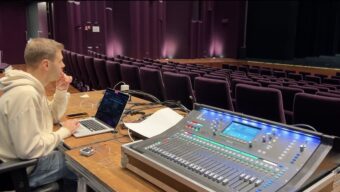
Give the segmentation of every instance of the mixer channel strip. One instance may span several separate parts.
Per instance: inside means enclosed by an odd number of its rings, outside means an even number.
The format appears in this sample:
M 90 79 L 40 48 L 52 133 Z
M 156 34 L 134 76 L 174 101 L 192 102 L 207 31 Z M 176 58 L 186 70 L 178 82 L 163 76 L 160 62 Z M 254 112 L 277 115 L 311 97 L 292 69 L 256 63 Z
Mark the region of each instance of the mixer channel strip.
M 267 163 L 255 156 L 239 151 L 228 146 L 222 145 L 213 141 L 209 141 L 208 139 L 185 132 L 180 134 L 175 134 L 173 138 L 167 140 L 167 143 L 158 142 L 144 148 L 154 153 L 185 168 L 210 180 L 238 191 L 250 191 L 264 183 L 264 180 L 258 176 L 244 173 L 242 170 L 238 170 L 227 165 L 228 162 L 224 160 L 226 158 L 230 160 L 260 171 L 268 175 L 268 177 L 274 177 L 278 178 L 284 174 L 285 169 L 280 169 L 275 165 Z M 201 151 L 203 147 L 207 153 L 203 153 Z M 220 158 L 216 161 L 216 153 Z M 214 153 L 213 155 L 209 155 L 208 153 Z M 215 155 L 214 159 L 211 157 Z

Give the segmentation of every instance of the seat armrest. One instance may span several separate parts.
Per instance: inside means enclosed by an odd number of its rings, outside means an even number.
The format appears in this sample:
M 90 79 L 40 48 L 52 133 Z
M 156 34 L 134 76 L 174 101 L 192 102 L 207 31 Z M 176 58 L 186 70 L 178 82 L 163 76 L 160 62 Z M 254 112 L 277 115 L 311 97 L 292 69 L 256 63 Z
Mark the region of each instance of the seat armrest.
M 0 174 L 6 172 L 20 169 L 29 167 L 30 166 L 36 165 L 38 161 L 37 159 L 31 159 L 29 160 L 19 160 L 13 161 L 2 163 L 0 163 Z

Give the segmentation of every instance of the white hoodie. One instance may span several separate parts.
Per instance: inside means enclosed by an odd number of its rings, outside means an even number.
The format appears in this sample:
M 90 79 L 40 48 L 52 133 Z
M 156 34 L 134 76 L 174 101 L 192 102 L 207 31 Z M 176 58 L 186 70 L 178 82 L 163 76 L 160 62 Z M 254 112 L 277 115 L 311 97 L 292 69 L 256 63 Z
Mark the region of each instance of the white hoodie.
M 37 79 L 30 74 L 19 70 L 11 70 L 5 73 L 5 77 L 0 79 L 0 90 L 4 93 L 0 98 L 0 159 L 5 162 L 15 159 L 27 159 L 38 158 L 46 155 L 53 151 L 62 140 L 71 134 L 69 130 L 63 127 L 53 133 L 53 121 L 57 122 L 65 112 L 68 101 L 68 96 L 67 91 L 56 91 L 53 101 L 49 101 L 46 96 L 44 87 Z

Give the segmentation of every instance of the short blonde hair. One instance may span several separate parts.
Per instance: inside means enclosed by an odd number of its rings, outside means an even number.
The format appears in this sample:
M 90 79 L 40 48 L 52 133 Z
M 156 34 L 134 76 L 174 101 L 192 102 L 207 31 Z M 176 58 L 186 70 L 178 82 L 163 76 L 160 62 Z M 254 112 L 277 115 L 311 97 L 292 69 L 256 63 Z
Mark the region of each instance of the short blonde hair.
M 28 41 L 25 48 L 24 55 L 25 63 L 29 66 L 34 67 L 44 59 L 49 59 L 47 60 L 53 61 L 55 60 L 57 51 L 62 50 L 64 49 L 64 45 L 51 39 L 43 38 L 33 38 Z

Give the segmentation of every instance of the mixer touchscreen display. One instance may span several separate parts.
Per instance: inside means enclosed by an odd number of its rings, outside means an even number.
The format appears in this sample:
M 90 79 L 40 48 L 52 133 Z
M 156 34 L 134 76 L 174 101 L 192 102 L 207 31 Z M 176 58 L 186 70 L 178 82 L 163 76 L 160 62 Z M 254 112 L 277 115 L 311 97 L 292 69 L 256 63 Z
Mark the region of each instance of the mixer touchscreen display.
M 229 136 L 246 141 L 247 142 L 251 142 L 257 135 L 261 130 L 261 129 L 238 123 L 234 122 L 233 121 L 230 125 L 223 130 L 222 134 Z

